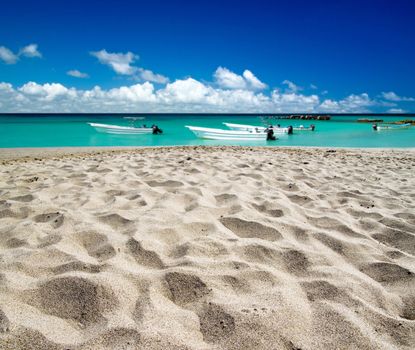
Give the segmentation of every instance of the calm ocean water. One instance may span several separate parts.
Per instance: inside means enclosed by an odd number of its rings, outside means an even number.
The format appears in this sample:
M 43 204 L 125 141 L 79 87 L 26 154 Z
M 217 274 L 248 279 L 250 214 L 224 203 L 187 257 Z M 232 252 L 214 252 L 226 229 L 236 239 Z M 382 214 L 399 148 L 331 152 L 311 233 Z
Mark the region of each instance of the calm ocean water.
M 263 125 L 261 118 L 254 116 L 188 116 L 146 116 L 144 120 L 138 120 L 135 125 L 139 126 L 144 123 L 148 125 L 157 124 L 164 131 L 162 135 L 115 135 L 99 133 L 86 123 L 93 122 L 129 126 L 130 122 L 121 116 L 77 116 L 73 115 L 59 116 L 38 116 L 34 115 L 26 116 L 12 115 L 14 116 L 0 116 L 0 148 L 11 147 L 51 147 L 74 146 L 157 146 L 180 145 L 233 145 L 298 146 L 337 147 L 415 147 L 415 126 L 408 129 L 389 131 L 373 131 L 370 123 L 357 123 L 357 119 L 365 117 L 347 116 L 334 116 L 328 121 L 277 120 L 274 124 L 279 123 L 283 126 L 316 124 L 316 132 L 298 132 L 292 135 L 279 136 L 278 140 L 274 142 L 258 141 L 215 141 L 198 139 L 183 125 L 189 125 L 224 128 L 221 122 L 228 122 L 257 125 Z M 414 117 L 397 117 L 383 116 L 378 118 L 387 121 L 395 121 L 405 119 L 415 119 Z

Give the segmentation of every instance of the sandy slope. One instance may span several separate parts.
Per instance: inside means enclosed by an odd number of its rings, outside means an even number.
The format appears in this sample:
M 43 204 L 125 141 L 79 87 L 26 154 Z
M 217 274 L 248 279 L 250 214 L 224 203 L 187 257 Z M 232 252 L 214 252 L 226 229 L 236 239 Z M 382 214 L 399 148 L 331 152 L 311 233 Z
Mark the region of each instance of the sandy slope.
M 183 148 L 179 147 L 44 158 L 0 161 L 0 349 L 363 349 L 410 349 L 415 343 L 415 151 L 301 150 L 253 148 Z

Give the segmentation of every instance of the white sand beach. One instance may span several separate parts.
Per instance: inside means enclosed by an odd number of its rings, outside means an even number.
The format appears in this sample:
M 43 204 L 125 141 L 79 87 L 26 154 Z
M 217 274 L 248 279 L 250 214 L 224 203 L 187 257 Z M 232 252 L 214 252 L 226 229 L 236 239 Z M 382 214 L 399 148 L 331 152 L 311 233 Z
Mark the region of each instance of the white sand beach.
M 415 150 L 349 150 L 230 147 L 174 147 L 127 150 L 0 150 L 0 349 L 361 349 L 413 349 L 415 340 Z

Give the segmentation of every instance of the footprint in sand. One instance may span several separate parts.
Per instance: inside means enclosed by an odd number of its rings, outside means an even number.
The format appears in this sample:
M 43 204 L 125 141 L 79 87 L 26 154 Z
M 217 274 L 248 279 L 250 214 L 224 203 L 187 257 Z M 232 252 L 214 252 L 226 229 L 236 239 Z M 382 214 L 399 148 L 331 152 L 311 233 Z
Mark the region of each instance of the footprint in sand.
M 386 229 L 383 233 L 376 233 L 371 236 L 378 241 L 384 243 L 382 244 L 388 245 L 410 254 L 415 255 L 415 235 L 413 234 L 402 231 L 390 229 Z
M 209 343 L 216 343 L 220 342 L 223 338 L 228 337 L 235 331 L 235 320 L 230 314 L 226 313 L 222 307 L 218 305 L 211 303 L 207 303 L 198 314 L 199 318 L 200 326 L 200 331 L 202 334 L 205 341 Z
M 216 195 L 215 197 L 216 201 L 219 205 L 228 204 L 228 203 L 236 201 L 238 198 L 236 195 L 227 193 L 223 193 L 225 194 Z
M 345 293 L 340 291 L 336 286 L 324 280 L 315 280 L 317 281 L 305 282 L 301 282 L 301 287 L 305 290 L 306 294 L 308 300 L 312 302 L 320 300 L 327 301 L 327 300 L 334 301 L 339 301 L 340 296 L 344 300 Z
M 165 281 L 167 282 L 168 288 L 170 292 L 170 299 L 175 303 L 180 306 L 186 305 L 186 304 L 198 301 L 210 293 L 210 290 L 204 282 L 198 277 L 194 275 L 176 272 L 170 272 L 165 275 Z
M 161 269 L 165 267 L 164 263 L 156 252 L 149 250 L 143 249 L 141 242 L 136 241 L 136 240 L 132 238 L 127 241 L 126 246 L 127 250 L 135 259 L 139 264 L 153 268 Z
M 125 226 L 133 222 L 132 221 L 132 220 L 127 219 L 118 214 L 110 214 L 106 215 L 100 216 L 97 218 L 102 222 L 109 225 L 110 226 L 115 229 L 124 227 Z
M 28 298 L 28 302 L 33 305 L 38 307 L 45 312 L 56 317 L 73 320 L 86 326 L 90 324 L 101 322 L 105 320 L 103 314 L 107 311 L 112 309 L 117 303 L 115 296 L 108 290 L 101 285 L 84 278 L 76 277 L 62 277 L 54 278 L 40 284 L 39 287 L 30 293 Z
M 15 238 L 17 237 L 12 237 L 6 241 L 6 246 L 9 248 L 16 248 L 24 246 L 28 246 L 28 245 L 27 241 L 21 239 Z
M 312 202 L 312 200 L 311 198 L 307 196 L 293 195 L 289 195 L 288 198 L 291 201 L 296 204 L 301 205 L 307 204 L 311 202 Z
M 82 232 L 77 235 L 82 244 L 85 248 L 90 256 L 94 257 L 100 261 L 104 261 L 109 259 L 113 257 L 116 253 L 114 247 L 108 243 L 108 239 L 105 235 L 94 232 Z
M 282 238 L 281 233 L 272 227 L 266 226 L 254 221 L 246 221 L 238 218 L 232 217 L 222 217 L 219 221 L 227 228 L 233 232 L 233 233 L 242 238 L 258 238 L 270 241 L 274 241 Z
M 30 201 L 34 200 L 34 196 L 30 194 L 26 194 L 28 195 L 17 196 L 9 199 L 11 200 L 21 202 L 32 202 Z
M 323 233 L 319 233 L 314 235 L 316 239 L 323 243 L 325 245 L 337 253 L 344 256 L 347 249 L 346 244 L 345 242 L 327 234 Z
M 287 271 L 293 274 L 297 275 L 306 273 L 311 264 L 309 260 L 306 255 L 302 252 L 298 250 L 293 249 L 289 249 L 289 250 L 284 251 L 282 255 L 285 267 L 286 267 Z
M 379 282 L 388 284 L 389 283 L 406 281 L 411 283 L 415 288 L 415 274 L 409 270 L 399 265 L 391 263 L 379 262 L 368 264 L 360 268 L 360 271 L 366 274 L 370 277 Z
M 178 187 L 183 186 L 183 183 L 178 181 L 170 180 L 168 180 L 163 182 L 153 181 L 147 181 L 147 184 L 151 187 Z
M 0 308 L 0 334 L 2 333 L 6 333 L 8 332 L 10 328 L 10 324 L 9 320 L 3 311 Z
M 122 190 L 107 190 L 105 193 L 110 196 L 122 196 L 126 194 L 126 192 Z
M 409 320 L 415 320 L 415 295 L 412 295 L 408 296 L 404 296 L 402 299 L 404 305 L 403 310 L 401 317 L 402 317 Z
M 279 209 L 270 209 L 266 206 L 268 205 L 263 204 L 259 205 L 254 203 L 252 205 L 256 210 L 260 212 L 268 215 L 274 217 L 282 217 L 284 214 L 283 210 Z
M 33 218 L 33 220 L 37 223 L 45 223 L 49 222 L 54 228 L 58 228 L 59 227 L 63 224 L 64 220 L 64 215 L 59 212 L 55 212 L 53 213 L 47 213 L 38 215 Z
M 28 214 L 28 208 L 20 208 L 19 212 L 12 210 L 7 208 L 0 211 L 0 219 L 7 218 L 12 218 L 23 219 L 27 218 Z

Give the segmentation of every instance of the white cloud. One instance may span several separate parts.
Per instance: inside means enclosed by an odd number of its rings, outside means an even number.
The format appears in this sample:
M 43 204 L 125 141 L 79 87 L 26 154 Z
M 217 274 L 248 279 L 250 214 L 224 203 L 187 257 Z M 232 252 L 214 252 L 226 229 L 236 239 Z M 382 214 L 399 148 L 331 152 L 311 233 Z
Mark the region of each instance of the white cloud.
M 87 78 L 90 76 L 86 73 L 83 73 L 78 70 L 69 70 L 68 72 L 67 70 L 67 75 L 78 78 Z
M 51 101 L 55 100 L 58 96 L 72 98 L 77 97 L 77 93 L 75 89 L 69 89 L 59 83 L 50 83 L 52 84 L 47 83 L 42 85 L 34 82 L 28 82 L 17 90 L 21 92 L 26 95 L 38 97 L 40 101 Z
M 266 84 L 260 81 L 251 71 L 247 70 L 244 71 L 242 76 L 235 73 L 226 68 L 222 67 L 218 67 L 214 74 L 214 77 L 218 86 L 225 89 L 230 89 L 253 90 L 261 90 L 266 88 Z
M 167 84 L 165 88 L 158 91 L 157 95 L 162 102 L 169 104 L 177 102 L 182 103 L 204 103 L 209 94 L 214 90 L 202 83 L 192 78 L 188 78 L 184 80 L 176 80 L 175 82 Z
M 318 87 L 316 85 L 312 84 L 310 84 L 310 88 L 314 90 L 318 89 Z
M 19 54 L 20 55 L 27 57 L 42 57 L 42 55 L 38 50 L 38 45 L 36 44 L 30 44 L 20 49 Z
M 410 97 L 406 97 L 398 96 L 395 92 L 389 91 L 391 92 L 382 92 L 381 95 L 383 98 L 389 101 L 393 101 L 397 102 L 404 101 L 415 101 L 415 98 Z
M 3 82 L 0 82 L 0 91 L 4 92 L 8 91 L 6 92 L 12 92 L 14 91 L 13 88 L 12 84 Z
M 139 76 L 142 80 L 152 82 L 161 84 L 165 84 L 169 82 L 169 79 L 166 77 L 160 74 L 157 74 L 151 71 L 152 70 L 148 70 L 141 68 L 138 69 L 139 75 Z
M 133 75 L 137 70 L 137 68 L 130 65 L 135 62 L 139 57 L 131 52 L 123 53 L 109 53 L 104 49 L 99 51 L 94 52 L 90 52 L 90 54 L 98 59 L 100 63 L 108 65 L 118 74 L 125 75 Z
M 259 80 L 251 71 L 247 70 L 246 69 L 243 73 L 243 77 L 244 77 L 248 85 L 248 87 L 250 87 L 255 90 L 262 90 L 266 88 L 268 86 L 267 85 Z
M 157 74 L 150 70 L 145 69 L 134 66 L 133 63 L 139 59 L 139 56 L 131 52 L 123 53 L 110 53 L 104 49 L 96 52 L 90 52 L 91 55 L 97 58 L 103 64 L 110 66 L 117 74 L 134 76 L 138 80 L 157 83 L 161 84 L 165 84 L 169 82 L 168 78 L 160 74 Z
M 392 108 L 388 110 L 387 109 L 387 113 L 404 113 L 407 112 L 403 109 L 399 108 Z
M 3 46 L 0 46 L 0 60 L 4 61 L 7 64 L 15 64 L 18 60 L 19 59 L 17 55 L 16 55 L 9 49 Z
M 154 87 L 150 82 L 146 82 L 142 84 L 136 84 L 128 87 L 126 86 L 109 90 L 104 96 L 106 95 L 110 100 L 113 99 L 121 101 L 142 102 L 156 102 L 156 97 L 154 94 Z
M 20 56 L 28 57 L 29 58 L 38 57 L 42 57 L 42 55 L 38 50 L 38 45 L 36 44 L 30 44 L 20 49 L 18 54 L 13 53 L 11 50 L 6 47 L 2 46 L 0 46 L 0 60 L 4 61 L 7 64 L 14 64 L 18 61 Z
M 295 93 L 296 92 L 302 90 L 302 87 L 299 86 L 292 82 L 293 81 L 288 80 L 284 80 L 282 83 L 282 84 L 287 85 L 287 89 L 290 91 Z
M 277 89 L 272 92 L 272 100 L 275 105 L 280 107 L 278 112 L 283 112 L 288 109 L 291 112 L 316 112 L 320 103 L 319 97 L 316 95 L 305 95 L 291 92 L 282 93 Z
M 232 72 L 226 68 L 220 67 L 218 67 L 214 74 L 214 76 L 218 85 L 223 88 L 236 89 L 243 89 L 246 87 L 246 83 L 243 77 L 237 74 Z
M 371 99 L 367 93 L 363 93 L 358 95 L 352 94 L 343 99 L 337 101 L 330 99 L 325 99 L 319 107 L 321 111 L 327 112 L 340 113 L 360 113 L 370 112 L 370 107 L 372 107 L 380 104 L 379 102 Z

